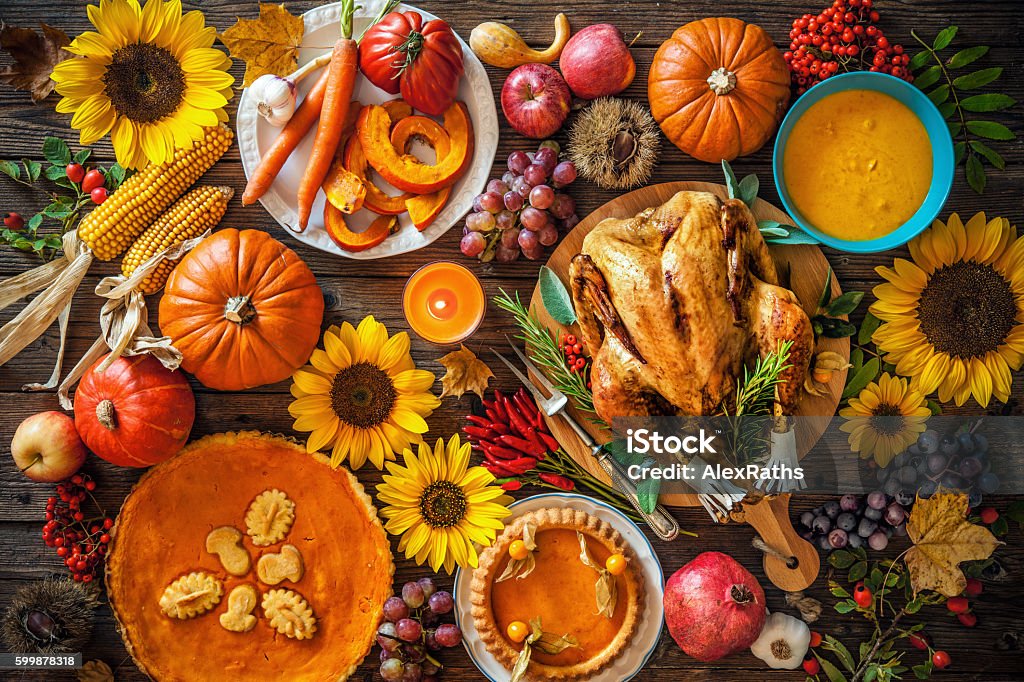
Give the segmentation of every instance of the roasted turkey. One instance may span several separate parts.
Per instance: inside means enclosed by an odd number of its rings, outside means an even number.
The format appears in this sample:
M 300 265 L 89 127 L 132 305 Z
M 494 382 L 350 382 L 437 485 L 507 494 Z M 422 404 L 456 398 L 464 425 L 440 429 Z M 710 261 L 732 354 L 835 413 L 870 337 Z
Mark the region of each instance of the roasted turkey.
M 814 342 L 811 322 L 792 292 L 780 285 L 777 270 L 749 209 L 739 200 L 723 201 L 711 193 L 682 191 L 664 203 L 628 219 L 604 219 L 586 237 L 581 251 L 570 263 L 571 290 L 584 339 L 594 353 L 591 379 L 596 413 L 605 420 L 621 416 L 676 415 L 713 415 L 732 408 L 737 382 L 746 364 L 777 348 L 781 341 L 792 340 L 788 369 L 784 372 L 775 398 L 782 414 L 793 414 L 812 355 Z

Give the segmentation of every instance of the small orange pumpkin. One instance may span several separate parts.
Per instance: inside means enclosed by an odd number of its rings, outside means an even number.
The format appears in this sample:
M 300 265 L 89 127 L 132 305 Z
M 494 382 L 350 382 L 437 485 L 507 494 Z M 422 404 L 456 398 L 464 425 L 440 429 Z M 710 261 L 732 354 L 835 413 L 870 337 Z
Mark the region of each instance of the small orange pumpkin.
M 750 154 L 761 148 L 773 134 L 786 108 L 790 95 L 790 77 L 785 61 L 769 35 L 759 27 L 734 18 L 706 18 L 681 26 L 660 46 L 653 60 L 648 79 L 648 97 L 652 114 L 669 140 L 686 153 L 700 160 L 714 163 Z
M 261 230 L 222 229 L 205 239 L 179 262 L 168 279 L 159 307 L 159 323 L 162 333 L 170 337 L 183 356 L 182 367 L 207 387 L 220 390 L 235 391 L 285 380 L 308 360 L 319 338 L 324 308 L 322 293 L 307 265 L 291 250 Z

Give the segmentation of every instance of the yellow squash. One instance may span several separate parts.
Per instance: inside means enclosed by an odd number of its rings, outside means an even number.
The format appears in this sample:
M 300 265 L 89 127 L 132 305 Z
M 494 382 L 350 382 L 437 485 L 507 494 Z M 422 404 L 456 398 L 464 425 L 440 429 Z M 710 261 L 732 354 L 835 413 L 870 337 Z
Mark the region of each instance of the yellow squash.
M 470 45 L 476 55 L 483 61 L 492 66 L 504 68 L 513 68 L 526 63 L 550 63 L 557 59 L 570 36 L 570 26 L 566 16 L 560 12 L 555 19 L 555 38 L 551 45 L 542 51 L 530 48 L 515 30 L 504 24 L 496 22 L 483 23 L 474 28 L 470 36 Z

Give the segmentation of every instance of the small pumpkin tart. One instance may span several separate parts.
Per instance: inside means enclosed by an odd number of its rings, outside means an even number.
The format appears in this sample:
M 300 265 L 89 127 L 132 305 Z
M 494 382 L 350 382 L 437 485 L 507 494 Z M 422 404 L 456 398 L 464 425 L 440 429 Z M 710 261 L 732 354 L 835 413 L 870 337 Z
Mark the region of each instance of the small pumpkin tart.
M 539 620 L 544 632 L 574 642 L 554 654 L 533 646 L 526 680 L 578 680 L 593 677 L 610 664 L 629 646 L 643 611 L 643 577 L 635 554 L 612 525 L 586 512 L 569 508 L 546 508 L 524 514 L 507 527 L 492 546 L 483 551 L 472 579 L 472 616 L 482 642 L 501 664 L 511 671 L 525 644 L 509 638 L 509 626 Z M 613 554 L 625 558 L 625 568 L 614 575 L 602 568 Z M 524 533 L 532 546 L 528 563 L 511 555 L 509 549 L 516 542 L 514 554 L 521 557 Z M 528 568 L 506 571 L 513 561 L 518 561 Z M 583 561 L 581 544 L 586 546 L 588 561 Z M 612 608 L 608 609 L 608 592 L 614 594 Z
M 286 439 L 254 432 L 208 435 L 146 473 L 124 503 L 112 533 L 106 578 L 109 599 L 128 652 L 145 675 L 162 682 L 206 680 L 329 682 L 347 679 L 370 650 L 383 615 L 383 603 L 390 595 L 394 567 L 388 538 L 362 485 L 345 468 L 331 469 L 328 459 Z

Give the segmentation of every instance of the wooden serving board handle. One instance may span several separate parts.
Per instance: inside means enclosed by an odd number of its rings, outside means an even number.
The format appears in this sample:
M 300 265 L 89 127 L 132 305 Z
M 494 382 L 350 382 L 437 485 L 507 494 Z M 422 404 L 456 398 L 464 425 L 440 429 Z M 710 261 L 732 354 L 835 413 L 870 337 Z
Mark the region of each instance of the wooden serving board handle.
M 797 534 L 789 517 L 790 494 L 784 494 L 765 498 L 755 504 L 743 505 L 744 520 L 754 528 L 767 546 L 790 559 L 786 560 L 765 551 L 763 565 L 766 575 L 773 584 L 788 592 L 803 591 L 815 581 L 820 568 L 820 559 L 817 549 Z

